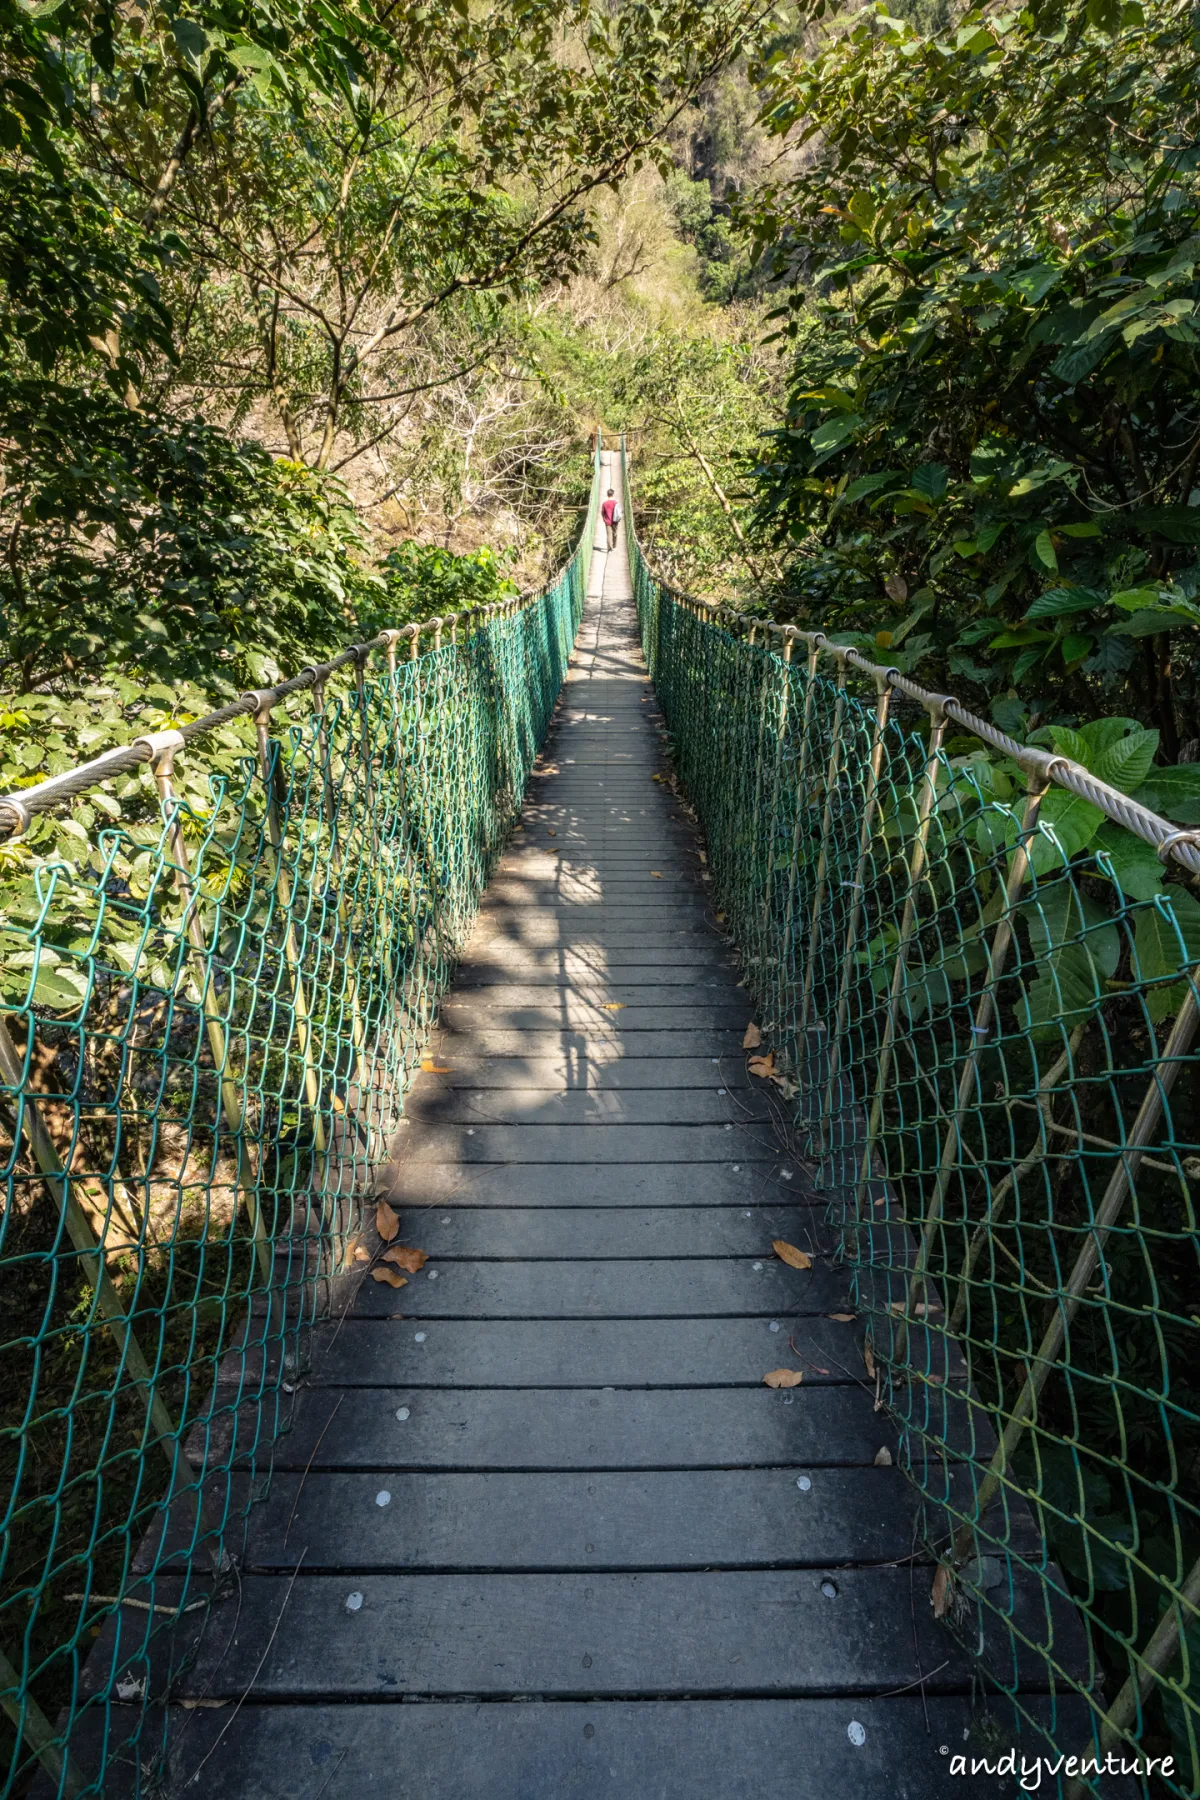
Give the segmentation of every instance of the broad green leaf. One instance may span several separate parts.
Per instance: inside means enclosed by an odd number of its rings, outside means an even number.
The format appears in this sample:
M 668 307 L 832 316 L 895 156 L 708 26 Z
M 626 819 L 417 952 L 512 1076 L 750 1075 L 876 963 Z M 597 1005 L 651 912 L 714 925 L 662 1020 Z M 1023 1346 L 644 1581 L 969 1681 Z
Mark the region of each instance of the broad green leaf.
M 1154 607 L 1135 612 L 1132 616 L 1108 627 L 1108 636 L 1144 637 L 1168 633 L 1200 625 L 1200 611 L 1193 617 L 1191 611 L 1178 606 L 1168 608 Z
M 1115 976 L 1120 956 L 1119 934 L 1108 913 L 1091 897 L 1079 891 L 1072 880 L 1065 879 L 1040 884 L 1035 894 L 1022 903 L 1020 910 L 1026 919 L 1035 956 L 1040 960 L 1053 960 L 1068 950 L 1081 952 L 1086 960 L 1092 960 L 1105 980 Z
M 1185 764 L 1162 768 L 1152 768 L 1131 797 L 1176 824 L 1183 826 L 1200 825 L 1200 764 Z
M 1025 615 L 1027 619 L 1054 618 L 1091 610 L 1104 604 L 1104 596 L 1097 591 L 1089 588 L 1070 588 L 1058 587 L 1046 591 L 1035 600 Z
M 813 432 L 811 439 L 813 449 L 818 452 L 830 452 L 839 447 L 852 437 L 863 421 L 856 412 L 826 422 Z
M 1070 1032 L 1093 1012 L 1104 996 L 1095 963 L 1081 946 L 1073 946 L 1053 959 L 1029 985 L 1017 1009 L 1025 1028 L 1038 1038 Z
M 1041 876 L 1057 870 L 1091 842 L 1106 816 L 1097 806 L 1057 787 L 1051 790 L 1043 801 L 1039 816 L 1040 824 L 1053 834 L 1052 838 L 1039 830 L 1034 836 L 1029 850 L 1034 871 Z
M 1200 963 L 1200 903 L 1182 887 L 1173 884 L 1163 891 L 1159 899 L 1138 913 L 1134 942 L 1137 975 L 1142 981 L 1151 982 L 1183 971 Z M 1148 988 L 1145 997 L 1147 1009 L 1152 1020 L 1158 1022 L 1174 1014 L 1187 996 L 1186 982 L 1175 982 L 1167 986 Z
M 1058 568 L 1058 562 L 1049 530 L 1043 528 L 1038 534 L 1034 541 L 1032 554 L 1047 568 L 1056 572 Z
M 1094 752 L 1090 764 L 1091 771 L 1099 778 L 1123 793 L 1130 794 L 1140 786 L 1150 771 L 1158 745 L 1159 733 L 1154 730 L 1136 728 L 1126 735 Z
M 936 462 L 918 466 L 913 472 L 911 480 L 912 490 L 932 502 L 940 501 L 946 494 L 948 483 L 948 471 L 945 465 Z
M 842 504 L 851 504 L 884 486 L 894 479 L 893 474 L 872 474 L 858 477 L 850 483 L 839 499 Z
M 1172 505 L 1150 508 L 1135 508 L 1121 516 L 1127 527 L 1132 525 L 1137 531 L 1151 533 L 1171 542 L 1193 545 L 1200 544 L 1200 507 Z
M 1111 863 L 1118 885 L 1124 894 L 1133 900 L 1150 900 L 1160 891 L 1164 877 L 1164 869 L 1154 847 L 1114 821 L 1107 820 L 1095 836 L 1091 847 L 1095 853 L 1103 852 Z
M 1079 763 L 1084 767 L 1090 769 L 1092 764 L 1092 749 L 1087 739 L 1082 732 L 1066 727 L 1055 725 L 1049 728 L 1051 741 L 1056 752 Z

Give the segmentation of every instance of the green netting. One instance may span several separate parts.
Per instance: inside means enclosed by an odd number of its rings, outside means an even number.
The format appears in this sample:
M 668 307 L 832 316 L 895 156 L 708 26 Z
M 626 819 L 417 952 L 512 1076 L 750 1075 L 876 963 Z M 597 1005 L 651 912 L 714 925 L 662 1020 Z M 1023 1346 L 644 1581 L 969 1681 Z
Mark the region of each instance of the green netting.
M 273 1439 L 285 1429 L 312 1322 L 326 1312 L 402 1110 L 403 1095 L 550 720 L 579 622 L 595 522 L 596 484 L 576 555 L 545 592 L 433 625 L 426 650 L 413 627 L 190 728 L 187 748 L 169 731 L 129 758 L 121 780 L 79 776 L 75 857 L 39 857 L 20 836 L 0 845 L 6 959 L 0 1012 L 0 1147 L 6 1180 L 0 1238 L 6 1488 L 0 1622 L 6 1792 L 22 1791 L 40 1770 L 44 1793 L 101 1792 L 115 1760 L 127 1785 L 154 1788 L 155 1751 L 142 1711 L 171 1665 L 169 1637 L 180 1609 L 202 1608 L 234 1578 L 248 1510 L 269 1477 Z M 89 1783 L 71 1760 L 70 1740 L 84 1709 L 104 1716 L 105 1750 Z M 52 798 L 26 790 L 27 811 Z
M 899 1429 L 903 1464 L 922 1497 L 922 1534 L 937 1577 L 921 1594 L 979 1658 L 981 1684 L 1011 1698 L 1023 1731 L 1068 1755 L 1173 1758 L 1173 1773 L 1138 1777 L 1145 1792 L 1200 1792 L 1200 1246 L 1196 1218 L 1200 909 L 1186 878 L 1200 863 L 1185 835 L 1043 753 L 1028 754 L 977 720 L 993 747 L 954 728 L 962 710 L 803 634 L 726 618 L 658 583 L 633 543 L 635 589 L 647 659 L 669 728 L 679 777 L 706 835 L 716 901 L 739 944 L 765 1038 L 782 1076 L 796 1148 L 823 1187 L 868 1336 L 857 1376 L 874 1385 Z M 1114 722 L 1106 768 L 1119 770 L 1125 724 Z

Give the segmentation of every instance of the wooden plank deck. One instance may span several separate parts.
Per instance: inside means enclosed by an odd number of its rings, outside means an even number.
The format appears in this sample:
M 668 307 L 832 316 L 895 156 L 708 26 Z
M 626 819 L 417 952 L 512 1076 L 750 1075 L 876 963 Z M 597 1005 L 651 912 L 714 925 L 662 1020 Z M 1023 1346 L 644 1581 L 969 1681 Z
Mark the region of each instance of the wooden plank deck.
M 267 1501 L 255 1509 L 237 1599 L 216 1608 L 166 1718 L 172 1791 L 260 1800 L 359 1800 L 364 1793 L 438 1800 L 782 1800 L 828 1793 L 878 1800 L 958 1795 L 940 1747 L 978 1742 L 974 1667 L 929 1611 L 930 1568 L 915 1566 L 914 1490 L 876 1454 L 895 1445 L 865 1381 L 858 1325 L 829 1315 L 847 1311 L 844 1275 L 830 1260 L 815 1196 L 776 1140 L 739 1048 L 749 1009 L 734 956 L 712 923 L 695 836 L 663 783 L 660 723 L 641 659 L 624 548 L 596 555 L 581 635 L 557 719 L 519 828 L 492 885 L 401 1129 L 392 1188 L 404 1242 L 429 1252 L 429 1264 L 399 1292 L 366 1281 L 342 1324 L 321 1329 Z M 770 1252 L 780 1236 L 816 1254 L 810 1273 L 786 1269 Z M 782 1364 L 804 1369 L 799 1389 L 773 1393 L 761 1377 Z M 971 1793 L 1008 1792 L 1005 1783 L 977 1778 Z

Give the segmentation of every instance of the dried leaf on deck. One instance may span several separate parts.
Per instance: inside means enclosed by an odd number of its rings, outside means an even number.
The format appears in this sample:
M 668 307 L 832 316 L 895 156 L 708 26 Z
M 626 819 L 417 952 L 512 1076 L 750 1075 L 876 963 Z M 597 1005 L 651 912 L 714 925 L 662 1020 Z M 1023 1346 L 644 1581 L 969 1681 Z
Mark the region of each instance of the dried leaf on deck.
M 442 1075 L 453 1072 L 453 1067 L 449 1065 L 440 1065 L 431 1059 L 423 1059 L 420 1064 L 420 1068 L 424 1072 Z
M 747 1026 L 743 1040 L 742 1047 L 747 1050 L 755 1049 L 762 1043 L 762 1033 L 760 1027 L 752 1020 Z
M 936 1618 L 941 1619 L 948 1611 L 951 1595 L 951 1577 L 949 1567 L 943 1563 L 938 1566 L 934 1577 L 931 1592 L 931 1605 Z
M 382 1240 L 389 1243 L 396 1237 L 399 1227 L 398 1215 L 387 1202 L 382 1200 L 377 1203 L 376 1214 L 376 1227 L 379 1235 Z
M 602 1009 L 610 1011 L 623 1010 L 626 1004 L 621 1002 L 611 1002 L 609 1003 L 603 1003 Z
M 547 836 L 555 837 L 557 833 L 555 828 L 547 828 Z
M 749 1060 L 748 1067 L 751 1074 L 765 1079 L 773 1077 L 775 1073 L 774 1051 L 761 1056 L 752 1056 Z
M 788 1389 L 793 1388 L 801 1384 L 803 1377 L 802 1372 L 785 1368 L 778 1368 L 764 1375 L 763 1384 L 773 1389 Z
M 393 1269 L 381 1266 L 377 1266 L 370 1271 L 375 1282 L 387 1284 L 390 1288 L 399 1288 L 407 1284 L 407 1277 L 398 1275 Z
M 777 1257 L 791 1268 L 805 1270 L 812 1268 L 812 1257 L 795 1246 L 783 1240 L 773 1240 L 772 1247 Z
M 890 1467 L 893 1463 L 892 1455 L 886 1446 L 879 1448 L 874 1458 L 874 1466 L 879 1467 Z
M 370 1261 L 370 1251 L 364 1246 L 360 1244 L 354 1248 L 353 1255 L 355 1261 L 361 1263 Z
M 400 1245 L 396 1245 L 384 1253 L 383 1261 L 397 1265 L 412 1274 L 419 1272 L 428 1260 L 428 1254 L 421 1250 Z
M 651 870 L 650 873 L 651 878 L 656 879 L 662 879 L 661 871 Z
M 873 1380 L 876 1374 L 876 1366 L 871 1341 L 868 1337 L 864 1342 L 863 1349 L 863 1358 L 868 1376 Z
M 850 1312 L 839 1312 L 827 1316 L 833 1321 L 847 1323 L 854 1322 L 858 1316 L 854 1313 Z

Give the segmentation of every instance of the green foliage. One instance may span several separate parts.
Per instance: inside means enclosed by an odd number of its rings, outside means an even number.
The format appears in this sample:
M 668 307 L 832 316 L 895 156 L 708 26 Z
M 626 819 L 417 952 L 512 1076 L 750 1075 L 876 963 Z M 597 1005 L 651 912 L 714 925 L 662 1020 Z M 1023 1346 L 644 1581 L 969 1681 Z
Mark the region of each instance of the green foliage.
M 0 679 L 11 693 L 53 683 L 136 675 L 160 681 L 193 680 L 215 696 L 291 673 L 353 636 L 360 600 L 375 585 L 359 566 L 365 545 L 355 516 L 333 482 L 301 466 L 274 461 L 254 444 L 236 444 L 215 427 L 130 410 L 105 393 L 35 381 L 8 382 L 0 390 L 8 437 L 8 484 L 0 504 L 0 527 L 10 551 L 0 577 L 6 630 Z
M 370 616 L 378 615 L 379 625 L 401 625 L 491 604 L 517 593 L 516 584 L 506 572 L 504 559 L 488 546 L 468 554 L 457 555 L 440 546 L 408 540 L 389 553 L 379 565 L 384 587 L 371 603 Z
M 1200 90 L 1195 14 L 1180 0 L 1151 0 L 1104 12 L 1072 0 L 1054 9 L 968 11 L 953 30 L 927 35 L 876 7 L 833 29 L 814 57 L 773 55 L 757 71 L 769 129 L 811 147 L 801 173 L 747 201 L 742 214 L 791 293 L 779 327 L 795 348 L 791 404 L 759 472 L 760 509 L 781 543 L 795 545 L 791 610 L 826 625 L 896 624 L 879 640 L 889 657 L 982 700 L 1020 694 L 1035 714 L 1064 720 L 1114 707 L 1158 727 L 1167 759 L 1200 730 L 1197 666 L 1200 427 L 1197 370 L 1200 241 L 1193 117 Z

